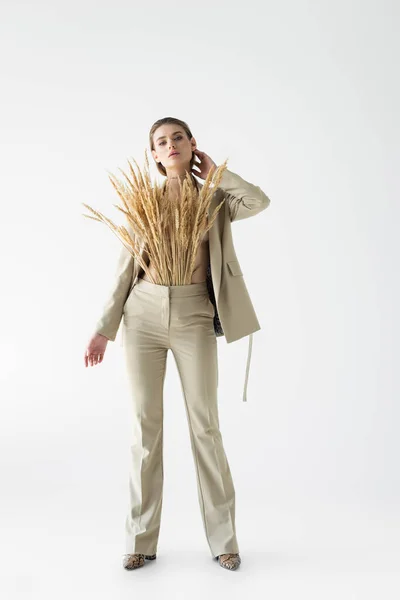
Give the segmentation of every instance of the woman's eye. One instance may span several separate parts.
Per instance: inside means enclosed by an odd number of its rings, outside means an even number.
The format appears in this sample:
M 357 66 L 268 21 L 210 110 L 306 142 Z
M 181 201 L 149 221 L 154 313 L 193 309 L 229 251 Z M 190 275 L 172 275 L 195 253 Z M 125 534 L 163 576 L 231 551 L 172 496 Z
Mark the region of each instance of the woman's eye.
M 183 138 L 181 137 L 183 136 L 179 135 L 174 138 L 175 140 L 179 140 Z M 164 139 L 161 143 L 160 141 L 160 145 L 162 145 L 166 143 L 166 142 Z

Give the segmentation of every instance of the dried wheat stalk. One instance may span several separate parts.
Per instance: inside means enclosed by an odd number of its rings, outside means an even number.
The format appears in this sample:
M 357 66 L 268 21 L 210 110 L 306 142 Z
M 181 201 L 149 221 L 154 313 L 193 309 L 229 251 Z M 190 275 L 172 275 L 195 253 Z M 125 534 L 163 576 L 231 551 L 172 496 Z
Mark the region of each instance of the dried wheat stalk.
M 133 159 L 137 169 L 137 174 L 128 159 L 129 175 L 119 168 L 126 180 L 121 180 L 109 173 L 109 178 L 124 207 L 114 204 L 126 217 L 133 234 L 132 237 L 125 227 L 116 225 L 108 218 L 85 203 L 81 203 L 94 214 L 83 216 L 105 223 L 116 235 L 133 256 L 153 283 L 164 285 L 181 285 L 190 284 L 194 268 L 197 251 L 202 238 L 212 226 L 225 200 L 219 203 L 212 215 L 208 213 L 213 195 L 227 166 L 227 159 L 221 166 L 211 169 L 200 192 L 188 171 L 182 183 L 179 178 L 179 196 L 170 193 L 168 179 L 161 185 L 151 181 L 147 153 L 145 149 L 145 167 L 142 173 L 136 161 Z M 155 273 L 154 280 L 143 257 L 142 250 L 149 256 L 152 269 Z

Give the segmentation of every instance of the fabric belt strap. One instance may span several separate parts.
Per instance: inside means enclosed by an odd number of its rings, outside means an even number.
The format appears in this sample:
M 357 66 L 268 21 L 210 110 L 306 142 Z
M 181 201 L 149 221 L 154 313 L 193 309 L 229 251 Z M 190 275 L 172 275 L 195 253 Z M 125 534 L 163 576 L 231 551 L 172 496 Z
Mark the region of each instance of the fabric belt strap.
M 253 333 L 249 335 L 248 355 L 247 360 L 246 371 L 244 387 L 243 396 L 243 401 L 247 401 L 247 388 L 249 372 L 251 356 L 253 337 Z

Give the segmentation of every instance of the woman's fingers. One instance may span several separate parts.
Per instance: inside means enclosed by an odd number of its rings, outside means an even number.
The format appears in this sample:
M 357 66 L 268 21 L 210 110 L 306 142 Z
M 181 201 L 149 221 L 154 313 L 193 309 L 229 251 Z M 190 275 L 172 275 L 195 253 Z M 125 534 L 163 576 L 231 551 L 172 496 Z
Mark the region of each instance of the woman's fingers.
M 97 354 L 85 354 L 85 366 L 87 367 L 88 365 L 93 366 L 97 364 L 102 362 L 104 357 L 104 353 L 101 353 Z

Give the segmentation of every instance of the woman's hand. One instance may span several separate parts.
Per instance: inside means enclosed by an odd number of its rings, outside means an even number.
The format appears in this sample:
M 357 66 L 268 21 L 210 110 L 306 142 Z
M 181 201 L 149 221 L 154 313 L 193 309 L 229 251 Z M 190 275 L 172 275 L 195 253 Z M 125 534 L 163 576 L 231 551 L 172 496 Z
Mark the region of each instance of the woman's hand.
M 108 341 L 110 340 L 101 334 L 94 334 L 91 338 L 85 351 L 84 359 L 86 367 L 95 365 L 103 361 L 104 355 Z
M 212 167 L 218 168 L 216 164 L 206 153 L 196 149 L 193 151 L 200 160 L 200 163 L 194 161 L 193 167 L 197 167 L 200 171 L 192 169 L 191 173 L 197 176 L 204 180 L 207 178 L 208 174 Z

